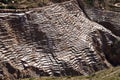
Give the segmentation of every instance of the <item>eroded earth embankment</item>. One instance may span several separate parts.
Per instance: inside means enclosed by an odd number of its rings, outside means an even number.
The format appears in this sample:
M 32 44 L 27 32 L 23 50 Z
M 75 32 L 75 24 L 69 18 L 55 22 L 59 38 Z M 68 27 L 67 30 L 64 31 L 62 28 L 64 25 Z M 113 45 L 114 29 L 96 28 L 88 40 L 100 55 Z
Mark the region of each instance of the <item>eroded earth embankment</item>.
M 118 65 L 119 63 L 119 55 L 117 54 L 111 53 L 111 51 L 115 45 L 116 42 L 119 42 L 119 37 L 115 36 L 111 31 L 107 29 L 95 22 L 91 21 L 87 18 L 86 17 L 83 12 L 79 7 L 76 2 L 72 1 L 68 1 L 63 3 L 50 5 L 51 6 L 44 7 L 40 9 L 39 8 L 34 10 L 29 11 L 22 13 L 0 13 L 0 58 L 1 62 L 0 67 L 0 77 L 5 79 L 6 80 L 10 80 L 8 79 L 14 80 L 14 79 L 31 77 L 46 76 L 53 76 L 80 75 L 88 75 L 96 71 L 101 70 L 105 68 L 111 67 L 112 65 L 106 57 L 105 52 L 110 52 L 106 54 L 109 54 L 114 55 L 117 60 L 116 59 Z M 109 59 L 112 60 L 114 59 Z

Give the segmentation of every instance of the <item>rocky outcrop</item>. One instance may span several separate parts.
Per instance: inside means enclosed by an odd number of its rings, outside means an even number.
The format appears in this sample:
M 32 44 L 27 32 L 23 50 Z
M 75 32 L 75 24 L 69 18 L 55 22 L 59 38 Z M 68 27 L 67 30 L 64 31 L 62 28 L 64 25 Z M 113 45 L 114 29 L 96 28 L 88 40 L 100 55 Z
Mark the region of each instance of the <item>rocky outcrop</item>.
M 119 18 L 120 16 L 120 10 L 119 6 L 115 6 L 117 3 L 118 4 L 119 4 L 119 0 L 113 0 L 115 1 L 109 0 L 101 0 L 103 1 L 99 3 L 99 0 L 95 0 L 97 1 L 93 2 L 93 5 L 91 6 L 83 0 L 77 0 L 78 3 L 81 8 L 84 12 L 87 18 L 93 21 L 94 21 L 108 29 L 113 33 L 118 36 L 120 36 L 120 22 L 119 24 L 120 20 Z M 118 54 L 120 53 L 119 49 L 120 50 L 119 48 L 120 46 L 118 46 L 120 43 L 119 39 L 118 41 L 114 41 L 116 42 L 110 47 L 112 47 L 109 51 L 109 52 L 104 52 L 106 56 L 106 58 L 110 61 L 112 65 L 117 66 L 115 65 L 119 65 L 119 59 L 118 61 L 119 57 L 119 55 L 114 55 L 114 54 Z M 115 7 L 111 7 L 111 8 L 112 9 L 108 8 L 105 7 L 108 6 L 108 5 L 110 6 L 108 7 L 113 6 Z M 97 5 L 94 4 L 96 3 Z M 106 49 L 104 50 L 106 51 Z M 118 56 L 117 58 L 116 56 L 117 56 Z
M 89 18 L 91 20 L 96 22 L 102 25 L 106 28 L 112 31 L 115 35 L 120 36 L 120 26 L 119 22 L 120 22 L 119 16 L 120 18 L 120 12 L 119 14 L 120 10 L 120 7 L 115 6 L 117 3 L 119 6 L 119 0 L 113 0 L 115 1 L 111 0 L 100 0 L 102 1 L 96 0 L 97 1 L 90 0 L 92 1 L 91 3 L 93 4 L 90 4 L 89 0 L 77 0 L 77 1 L 79 5 L 79 7 L 81 7 L 88 19 Z M 109 8 L 110 6 L 111 5 L 115 7 L 111 7 L 111 9 Z M 105 7 L 108 6 L 108 8 Z M 89 2 L 86 2 L 87 1 Z
M 110 52 L 111 49 L 115 42 L 119 40 L 119 37 L 115 36 L 111 31 L 98 24 L 94 22 L 89 20 L 84 14 L 82 10 L 78 7 L 77 3 L 73 1 L 69 1 L 62 3 L 58 4 L 54 4 L 50 6 L 44 7 L 40 9 L 34 9 L 30 11 L 23 13 L 8 13 L 10 14 L 1 13 L 0 24 L 0 58 L 2 62 L 1 66 L 0 73 L 3 77 L 1 78 L 5 78 L 4 76 L 12 80 L 20 78 L 32 77 L 47 76 L 56 76 L 77 75 L 88 75 L 96 71 L 104 69 L 112 66 L 106 58 L 106 56 L 104 53 Z
M 120 18 L 120 13 L 119 12 L 109 11 L 100 10 L 92 8 L 93 9 L 86 8 L 85 11 L 88 17 L 92 20 L 97 22 L 105 27 L 113 32 L 115 35 L 120 36 L 120 32 L 119 34 L 120 30 L 120 26 L 119 21 L 120 23 L 120 19 L 119 16 Z

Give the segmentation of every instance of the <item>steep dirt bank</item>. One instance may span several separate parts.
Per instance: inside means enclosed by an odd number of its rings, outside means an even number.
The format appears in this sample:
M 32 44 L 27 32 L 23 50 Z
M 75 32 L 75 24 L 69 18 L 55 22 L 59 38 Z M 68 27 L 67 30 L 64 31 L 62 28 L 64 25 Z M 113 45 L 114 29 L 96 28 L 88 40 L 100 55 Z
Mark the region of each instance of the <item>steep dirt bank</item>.
M 88 75 L 95 72 L 96 71 L 104 69 L 112 66 L 114 64 L 110 64 L 109 61 L 114 59 L 112 59 L 106 58 L 106 54 L 104 53 L 116 55 L 115 56 L 114 58 L 119 59 L 117 54 L 112 53 L 113 46 L 116 46 L 114 50 L 117 50 L 119 47 L 115 45 L 117 40 L 119 43 L 119 39 L 120 38 L 115 35 L 109 30 L 93 21 L 90 21 L 85 15 L 82 9 L 80 8 L 79 7 L 77 3 L 73 1 L 69 1 L 62 3 L 44 7 L 40 9 L 34 10 L 34 9 L 30 11 L 21 13 L 11 13 L 7 14 L 3 13 L 0 14 L 0 58 L 2 62 L 0 74 L 4 78 L 10 79 L 12 80 L 22 78 L 30 77 L 35 76 L 33 77 L 46 76 L 62 76 L 73 75 L 71 76 L 78 75 Z M 118 64 L 120 64 L 119 60 L 114 60 Z

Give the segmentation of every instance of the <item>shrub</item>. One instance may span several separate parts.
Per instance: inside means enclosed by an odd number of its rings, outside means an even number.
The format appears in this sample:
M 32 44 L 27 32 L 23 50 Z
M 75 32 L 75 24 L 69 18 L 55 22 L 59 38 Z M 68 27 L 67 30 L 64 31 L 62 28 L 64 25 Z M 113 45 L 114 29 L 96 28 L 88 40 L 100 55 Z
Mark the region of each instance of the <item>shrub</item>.
M 40 7 L 44 7 L 42 6 L 48 5 L 44 2 L 42 2 L 38 3 L 39 8 Z
M 38 3 L 38 6 L 41 7 L 43 6 L 43 3 L 39 2 L 41 3 Z
M 16 7 L 12 5 L 10 5 L 5 8 L 9 9 L 16 9 Z
M 85 1 L 87 4 L 92 6 L 94 2 L 94 0 L 85 0 Z
M 12 1 L 10 0 L 1 0 L 2 3 L 7 4 Z
M 0 9 L 5 9 L 5 6 L 0 5 Z

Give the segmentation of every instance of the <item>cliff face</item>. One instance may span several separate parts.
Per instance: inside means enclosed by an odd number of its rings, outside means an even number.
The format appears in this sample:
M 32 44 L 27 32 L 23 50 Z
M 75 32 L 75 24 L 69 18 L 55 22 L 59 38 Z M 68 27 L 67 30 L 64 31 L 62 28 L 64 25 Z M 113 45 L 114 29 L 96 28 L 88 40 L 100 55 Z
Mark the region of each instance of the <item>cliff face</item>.
M 120 30 L 120 22 L 119 24 L 120 20 L 119 16 L 120 18 L 120 13 L 118 12 L 108 11 L 93 9 L 86 9 L 86 12 L 90 19 L 97 22 L 105 27 L 110 30 L 115 34 L 118 36 L 120 36 L 120 32 L 119 34 Z
M 88 18 L 93 21 L 94 21 L 108 29 L 113 33 L 118 36 L 120 36 L 120 15 L 119 11 L 120 13 L 120 8 L 118 4 L 120 3 L 120 1 L 118 0 L 94 0 L 96 1 L 92 0 L 77 0 L 77 1 L 79 5 L 79 7 L 81 7 L 85 14 L 87 18 Z M 116 60 L 119 61 L 118 59 L 120 58 L 115 56 L 117 55 L 114 55 L 111 53 L 118 54 L 120 53 L 120 49 L 119 48 L 120 46 L 117 46 L 120 44 L 120 41 L 115 41 L 114 45 L 112 45 L 112 49 L 108 52 L 104 52 L 106 56 L 107 59 L 114 65 L 118 65 L 116 61 Z M 85 1 L 92 1 L 92 3 L 91 4 Z M 118 45 L 116 45 L 117 43 Z
M 116 41 L 119 41 L 119 37 L 115 36 L 111 31 L 98 24 L 94 22 L 89 20 L 84 14 L 82 10 L 78 7 L 77 3 L 73 1 L 69 1 L 59 4 L 54 4 L 50 6 L 44 7 L 40 9 L 36 9 L 23 13 L 8 13 L 10 14 L 1 13 L 0 24 L 0 55 L 1 63 L 0 74 L 1 78 L 5 78 L 6 80 L 10 79 L 12 80 L 20 78 L 24 78 L 34 76 L 32 77 L 45 76 L 50 76 L 81 75 L 88 75 L 96 71 L 104 69 L 112 66 L 108 59 L 106 59 L 106 57 L 105 53 L 109 54 L 113 48 L 112 46 L 114 45 Z M 115 58 L 120 56 L 117 55 L 119 54 L 110 53 L 116 56 Z M 115 60 L 119 65 L 119 60 Z
M 114 6 L 116 5 L 120 3 L 120 1 L 118 0 L 94 0 L 96 1 L 90 0 L 77 0 L 77 1 L 79 5 L 83 10 L 86 14 L 86 15 L 89 19 L 98 23 L 102 25 L 113 32 L 115 35 L 120 36 L 120 25 L 119 21 L 120 23 L 120 17 L 119 19 L 120 15 L 120 9 L 119 4 L 118 6 Z M 91 3 L 89 2 L 89 3 L 85 1 L 92 1 L 91 2 Z
M 84 5 L 85 6 L 89 8 L 93 8 L 92 7 L 99 9 L 109 10 L 119 12 L 120 10 L 120 4 L 119 6 L 120 0 L 77 0 L 78 2 L 82 2 L 79 4 L 83 3 Z

